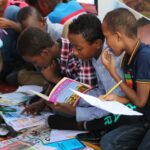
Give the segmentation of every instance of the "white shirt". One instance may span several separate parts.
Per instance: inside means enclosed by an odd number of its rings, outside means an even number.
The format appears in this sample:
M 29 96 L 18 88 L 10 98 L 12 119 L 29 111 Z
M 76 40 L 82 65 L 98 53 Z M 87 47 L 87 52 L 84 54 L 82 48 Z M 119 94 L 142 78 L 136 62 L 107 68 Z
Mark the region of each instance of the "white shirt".
M 64 25 L 56 23 L 52 23 L 47 17 L 46 19 L 46 27 L 47 25 L 46 30 L 47 32 L 51 37 L 55 42 L 58 38 L 59 40 L 62 36 L 63 26 Z

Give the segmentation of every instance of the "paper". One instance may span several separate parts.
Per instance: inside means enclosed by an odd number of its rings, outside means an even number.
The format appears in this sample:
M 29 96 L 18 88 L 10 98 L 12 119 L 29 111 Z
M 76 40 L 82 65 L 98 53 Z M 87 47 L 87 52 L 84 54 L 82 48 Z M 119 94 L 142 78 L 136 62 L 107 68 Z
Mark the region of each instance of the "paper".
M 31 92 L 40 97 L 43 99 L 48 101 L 49 99 L 49 97 L 44 94 L 37 92 L 33 90 L 30 90 Z
M 43 88 L 43 87 L 35 85 L 26 85 L 22 86 L 18 86 L 20 87 L 16 90 L 16 92 L 20 92 L 25 93 L 31 96 L 32 96 L 36 95 L 34 94 L 31 92 L 29 91 L 32 90 L 33 90 L 37 92 L 42 92 Z
M 44 89 L 40 86 L 32 85 L 28 85 L 26 86 L 21 86 L 14 92 L 2 94 L 0 94 L 0 105 L 9 106 L 13 106 L 18 105 L 22 103 L 31 99 L 31 97 L 35 95 L 35 94 L 30 91 L 32 89 L 37 92 L 40 92 Z
M 7 112 L 3 113 L 1 112 L 0 114 L 6 123 L 10 126 L 16 131 L 17 131 L 31 127 L 39 125 L 43 123 L 45 123 L 45 122 L 47 118 L 50 114 L 50 113 L 43 112 L 42 115 L 34 116 L 34 117 L 31 115 L 28 116 L 26 115 L 21 114 L 21 113 L 24 108 L 23 107 L 22 107 L 15 106 L 11 108 L 14 108 L 18 111 L 14 112 Z
M 11 92 L 13 93 L 0 94 L 0 105 L 7 106 L 13 106 L 18 105 L 22 103 L 31 99 L 31 96 L 26 95 L 22 93 L 16 92 Z
M 53 129 L 52 131 L 51 129 L 50 139 L 50 143 L 53 142 L 55 142 L 63 140 L 69 139 L 76 136 L 78 134 L 83 133 L 87 133 L 87 131 L 80 131 L 66 130 L 57 130 Z
M 129 108 L 123 104 L 119 102 L 115 101 L 106 101 L 100 100 L 100 99 L 93 96 L 92 96 L 85 94 L 79 92 L 71 89 L 71 90 L 82 98 L 91 105 L 96 107 L 107 111 L 114 114 L 125 115 L 132 115 L 130 116 L 135 115 L 143 115 L 143 114 L 133 110 Z
M 58 150 L 56 148 L 48 146 L 46 146 L 39 144 L 37 144 L 27 149 L 28 150 Z

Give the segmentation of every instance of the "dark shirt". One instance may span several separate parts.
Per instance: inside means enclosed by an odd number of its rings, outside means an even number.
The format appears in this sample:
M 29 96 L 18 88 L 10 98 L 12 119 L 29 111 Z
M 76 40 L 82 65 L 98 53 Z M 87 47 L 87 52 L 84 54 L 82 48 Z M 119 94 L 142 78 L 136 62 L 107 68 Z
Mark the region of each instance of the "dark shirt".
M 150 45 L 146 45 L 143 43 L 141 43 L 139 47 L 134 54 L 132 59 L 130 63 L 128 63 L 131 56 L 132 55 L 125 54 L 122 61 L 122 67 L 124 71 L 125 75 L 126 82 L 128 86 L 132 88 L 136 91 L 137 89 L 136 84 L 137 82 L 146 83 L 150 84 Z M 149 122 L 150 120 L 150 94 L 149 92 L 149 96 L 146 104 L 142 109 L 143 112 L 148 120 Z

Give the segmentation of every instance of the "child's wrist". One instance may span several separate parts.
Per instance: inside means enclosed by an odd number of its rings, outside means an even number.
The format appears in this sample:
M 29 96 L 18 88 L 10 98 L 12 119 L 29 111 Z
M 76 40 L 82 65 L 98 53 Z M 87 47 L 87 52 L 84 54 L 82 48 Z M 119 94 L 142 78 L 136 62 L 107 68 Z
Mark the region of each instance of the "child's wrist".
M 110 73 L 112 77 L 115 77 L 117 74 L 116 70 L 111 70 Z

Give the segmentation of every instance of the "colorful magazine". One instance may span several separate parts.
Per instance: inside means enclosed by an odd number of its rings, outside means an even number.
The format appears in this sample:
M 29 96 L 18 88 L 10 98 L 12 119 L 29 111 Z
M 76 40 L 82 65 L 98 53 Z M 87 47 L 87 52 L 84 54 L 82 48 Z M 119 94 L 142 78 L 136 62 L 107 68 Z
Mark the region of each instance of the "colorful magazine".
M 44 111 L 41 115 L 35 116 L 30 115 L 28 116 L 20 113 L 24 110 L 24 107 L 14 106 L 9 108 L 13 108 L 17 111 L 15 112 L 0 112 L 0 115 L 4 120 L 7 124 L 8 125 L 12 127 L 15 131 L 20 131 L 20 130 L 28 128 L 39 125 L 43 123 L 45 123 L 45 121 L 50 114 L 51 113 L 45 112 Z
M 47 96 L 43 94 L 36 92 L 32 90 L 31 91 L 35 94 L 50 102 L 55 103 L 57 102 L 62 103 L 68 103 L 74 106 L 76 106 L 77 103 L 80 97 L 69 89 L 73 89 L 82 93 L 85 93 L 91 89 L 91 86 L 87 85 L 71 79 L 69 78 L 64 77 L 53 89 L 49 95 L 50 96 Z

